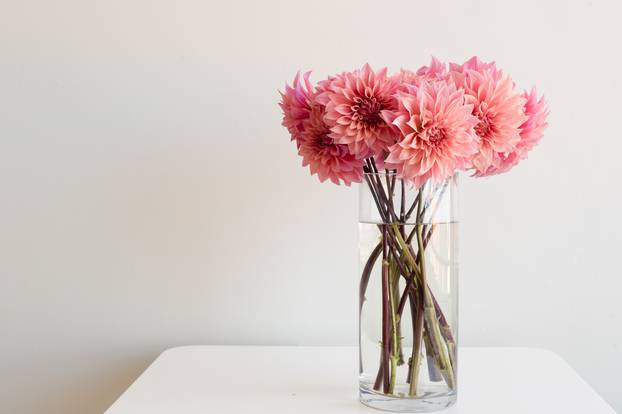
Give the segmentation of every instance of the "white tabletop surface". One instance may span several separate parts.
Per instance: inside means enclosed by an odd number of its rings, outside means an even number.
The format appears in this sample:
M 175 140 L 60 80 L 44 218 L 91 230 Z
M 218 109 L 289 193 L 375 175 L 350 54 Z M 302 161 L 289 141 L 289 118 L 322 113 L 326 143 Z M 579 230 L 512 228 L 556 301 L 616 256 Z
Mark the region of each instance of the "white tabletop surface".
M 161 354 L 154 362 L 109 409 L 105 414 L 192 414 L 219 413 L 252 414 L 257 413 L 286 414 L 379 413 L 358 403 L 357 350 L 353 347 L 270 347 L 248 346 L 190 346 L 169 349 Z M 439 413 L 454 414 L 600 414 L 615 412 L 565 361 L 550 351 L 526 348 L 460 348 L 458 400 L 456 405 Z

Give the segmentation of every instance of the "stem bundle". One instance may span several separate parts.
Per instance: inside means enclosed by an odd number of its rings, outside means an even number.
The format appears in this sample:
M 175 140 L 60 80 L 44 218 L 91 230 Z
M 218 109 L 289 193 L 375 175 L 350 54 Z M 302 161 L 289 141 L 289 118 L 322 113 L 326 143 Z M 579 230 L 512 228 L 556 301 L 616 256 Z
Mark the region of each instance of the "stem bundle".
M 424 223 L 424 217 L 432 204 L 432 197 L 426 201 L 423 188 L 420 189 L 412 205 L 406 210 L 405 183 L 400 179 L 399 211 L 395 205 L 396 174 L 387 173 L 383 180 L 372 160 L 366 160 L 365 179 L 382 220 L 378 227 L 382 238 L 371 253 L 364 267 L 359 291 L 360 307 L 362 311 L 368 284 L 374 265 L 381 257 L 382 327 L 380 362 L 373 389 L 391 395 L 396 395 L 397 367 L 405 363 L 402 345 L 402 321 L 407 301 L 411 312 L 413 345 L 411 354 L 408 360 L 408 396 L 420 397 L 419 383 L 420 371 L 424 348 L 427 361 L 429 379 L 435 382 L 444 381 L 450 390 L 456 387 L 456 345 L 453 332 L 427 282 L 425 250 L 437 226 Z M 414 212 L 414 229 L 406 235 L 406 226 Z M 436 204 L 432 211 L 432 218 L 445 190 L 444 186 L 439 193 Z M 400 280 L 404 281 L 404 288 L 400 293 Z

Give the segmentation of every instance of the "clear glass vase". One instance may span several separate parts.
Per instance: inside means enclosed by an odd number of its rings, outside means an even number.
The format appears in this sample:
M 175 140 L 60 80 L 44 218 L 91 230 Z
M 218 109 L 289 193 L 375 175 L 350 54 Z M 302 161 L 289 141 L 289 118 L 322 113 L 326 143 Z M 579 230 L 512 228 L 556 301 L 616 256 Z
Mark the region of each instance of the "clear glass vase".
M 454 404 L 457 396 L 458 271 L 457 176 L 452 177 L 441 185 L 426 185 L 418 189 L 396 177 L 395 173 L 367 173 L 360 187 L 359 207 L 360 249 L 360 270 L 361 274 L 359 298 L 360 399 L 363 404 L 382 410 L 401 412 L 428 412 L 442 409 Z

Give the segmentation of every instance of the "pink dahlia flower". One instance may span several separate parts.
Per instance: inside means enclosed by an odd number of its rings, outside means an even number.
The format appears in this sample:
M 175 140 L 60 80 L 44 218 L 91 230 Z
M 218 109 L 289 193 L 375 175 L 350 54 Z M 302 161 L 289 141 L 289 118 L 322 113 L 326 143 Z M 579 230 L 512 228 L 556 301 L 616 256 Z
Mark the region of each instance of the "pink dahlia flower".
M 543 96 L 538 99 L 536 91 L 534 87 L 530 92 L 525 91 L 522 95 L 525 100 L 524 112 L 528 119 L 520 126 L 520 141 L 518 142 L 514 151 L 506 154 L 499 154 L 499 161 L 496 166 L 492 166 L 484 173 L 478 175 L 496 175 L 509 171 L 521 161 L 527 158 L 527 154 L 538 144 L 543 135 L 544 131 L 548 125 L 547 121 L 548 113 L 549 113 Z
M 387 121 L 398 128 L 402 135 L 400 141 L 391 147 L 386 162 L 389 167 L 397 169 L 399 176 L 412 182 L 418 189 L 428 180 L 433 183 L 441 183 L 460 169 L 468 167 L 470 158 L 478 151 L 473 127 L 478 124 L 478 119 L 472 115 L 473 104 L 465 104 L 463 92 L 452 84 L 442 81 L 422 81 L 418 87 L 408 86 L 408 92 L 397 92 L 398 107 L 397 111 L 384 111 L 383 115 Z
M 363 161 L 357 158 L 349 152 L 348 146 L 343 144 L 336 144 L 330 136 L 330 130 L 324 120 L 324 107 L 316 103 L 312 105 L 309 117 L 304 120 L 301 144 L 299 150 L 299 154 L 303 159 L 303 166 L 309 166 L 312 175 L 317 174 L 321 182 L 329 179 L 334 183 L 339 185 L 341 180 L 348 186 L 353 182 L 360 182 L 363 176 Z
M 423 66 L 418 69 L 416 73 L 420 78 L 427 80 L 443 80 L 447 79 L 448 71 L 447 73 L 446 65 L 436 58 L 432 57 L 431 61 L 430 66 Z
M 536 89 L 532 88 L 530 92 L 524 91 L 523 96 L 526 100 L 524 107 L 525 114 L 528 118 L 520 127 L 521 131 L 520 133 L 521 139 L 516 147 L 521 159 L 525 159 L 528 152 L 538 144 L 544 133 L 544 131 L 548 125 L 547 120 L 549 112 L 543 96 L 538 99 Z
M 489 176 L 496 175 L 508 172 L 510 170 L 520 162 L 520 158 L 518 157 L 518 153 L 515 151 L 508 153 L 500 153 L 494 165 L 491 165 L 485 172 L 477 171 L 475 172 L 474 176 L 479 177 Z
M 520 135 L 521 127 L 527 118 L 523 110 L 525 100 L 514 88 L 514 82 L 497 69 L 494 63 L 484 63 L 476 58 L 472 58 L 460 67 L 453 65 L 454 71 L 449 74 L 456 86 L 465 90 L 465 102 L 473 105 L 473 115 L 477 117 L 479 121 L 474 128 L 478 138 L 479 151 L 472 159 L 472 165 L 475 169 L 475 176 L 486 175 L 492 169 L 497 169 L 503 164 L 505 155 L 513 152 L 521 139 Z
M 330 79 L 321 86 L 326 90 L 318 94 L 318 102 L 326 106 L 325 119 L 330 128 L 330 136 L 338 144 L 344 144 L 348 146 L 352 154 L 361 159 L 387 151 L 388 147 L 394 143 L 396 139 L 395 131 L 381 118 L 381 112 L 385 110 L 393 110 L 397 107 L 394 96 L 399 85 L 398 76 L 387 76 L 387 68 L 374 72 L 368 63 L 362 69 L 340 74 Z
M 419 76 L 414 72 L 408 69 L 401 68 L 399 74 L 399 85 L 398 90 L 408 91 L 407 85 L 415 85 L 419 84 L 420 80 L 421 80 Z
M 285 84 L 285 92 L 279 92 L 282 98 L 279 104 L 283 112 L 283 118 L 282 125 L 286 127 L 291 135 L 291 139 L 295 140 L 298 148 L 300 147 L 301 143 L 303 127 L 303 122 L 309 117 L 313 92 L 313 88 L 309 80 L 310 72 L 306 72 L 303 76 L 303 80 L 300 79 L 300 71 L 295 76 L 292 86 Z
M 449 63 L 449 75 L 463 74 L 467 71 L 487 72 L 496 79 L 499 79 L 502 75 L 502 71 L 496 67 L 496 63 L 494 61 L 490 62 L 485 62 L 480 59 L 476 56 L 473 56 L 461 65 L 454 63 Z
M 421 82 L 425 80 L 429 81 L 442 80 L 446 80 L 448 76 L 446 65 L 434 57 L 433 56 L 430 65 L 431 66 L 422 66 L 415 72 L 405 69 L 400 69 L 399 79 L 402 84 L 418 85 Z

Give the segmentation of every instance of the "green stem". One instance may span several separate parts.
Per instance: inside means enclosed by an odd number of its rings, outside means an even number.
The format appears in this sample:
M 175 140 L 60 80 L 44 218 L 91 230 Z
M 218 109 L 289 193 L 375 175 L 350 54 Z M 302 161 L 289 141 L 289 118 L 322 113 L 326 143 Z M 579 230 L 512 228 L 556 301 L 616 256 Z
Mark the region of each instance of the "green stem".
M 390 325 L 389 282 L 388 244 L 387 241 L 387 237 L 388 229 L 383 225 L 383 243 L 382 278 L 381 283 L 382 289 L 382 337 L 383 359 L 384 372 L 383 379 L 383 390 L 385 394 L 389 392 L 390 378 L 389 379 L 390 372 L 389 367 L 391 350 L 390 347 Z
M 409 396 L 416 396 L 417 392 L 417 386 L 419 374 L 419 370 L 421 363 L 421 345 L 424 321 L 423 318 L 423 310 L 421 306 L 421 300 L 416 300 L 416 295 L 412 292 L 409 296 L 409 300 L 411 301 L 411 310 L 413 321 L 413 346 L 410 360 L 409 379 L 408 378 L 409 386 Z
M 420 268 L 415 259 L 413 254 L 411 252 L 408 245 L 402 236 L 399 228 L 397 224 L 393 223 L 392 228 L 399 245 L 402 250 L 402 257 L 405 257 L 406 261 L 407 261 L 409 266 L 418 274 L 420 274 Z
M 397 357 L 398 355 L 397 365 L 400 366 L 404 364 L 401 328 L 402 322 L 398 304 L 400 296 L 399 286 L 400 278 L 400 271 L 398 267 L 397 257 L 392 253 L 390 256 L 390 277 L 393 302 L 395 306 L 394 313 L 395 311 L 396 324 L 395 333 L 397 340 Z
M 409 395 L 413 396 L 417 396 L 417 387 L 419 375 L 419 370 L 421 362 L 421 346 L 423 334 L 424 311 L 421 305 L 425 303 L 423 299 L 425 290 L 425 278 L 423 262 L 419 262 L 419 277 L 421 280 L 421 294 L 416 309 L 416 313 L 411 316 L 417 319 L 416 328 L 413 333 L 413 354 L 411 359 L 411 363 Z M 412 269 L 416 268 L 417 263 L 411 252 L 410 247 L 403 239 L 401 232 L 398 239 L 404 251 L 404 253 L 411 263 Z M 423 188 L 421 188 L 418 195 L 419 202 L 417 206 L 417 212 L 416 216 L 417 220 L 417 230 L 420 226 L 421 210 Z M 419 257 L 423 256 L 421 246 L 419 246 Z M 414 274 L 412 277 L 415 278 Z
M 399 357 L 398 344 L 398 325 L 396 301 L 394 285 L 395 281 L 399 279 L 395 273 L 395 265 L 386 264 L 389 265 L 389 290 L 388 288 L 391 322 L 391 333 L 392 337 L 391 341 L 392 345 L 390 360 L 391 366 L 390 380 L 388 393 L 393 395 L 395 388 L 397 365 Z

